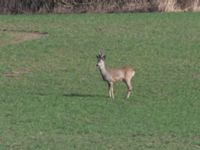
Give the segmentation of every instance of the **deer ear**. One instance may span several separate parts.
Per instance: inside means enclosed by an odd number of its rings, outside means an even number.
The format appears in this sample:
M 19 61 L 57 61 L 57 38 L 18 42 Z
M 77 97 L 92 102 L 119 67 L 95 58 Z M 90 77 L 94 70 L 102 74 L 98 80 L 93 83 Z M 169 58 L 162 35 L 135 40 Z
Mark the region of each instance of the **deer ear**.
M 106 56 L 105 54 L 103 57 L 104 61 L 106 57 Z
M 97 60 L 99 57 L 99 55 L 96 55 Z

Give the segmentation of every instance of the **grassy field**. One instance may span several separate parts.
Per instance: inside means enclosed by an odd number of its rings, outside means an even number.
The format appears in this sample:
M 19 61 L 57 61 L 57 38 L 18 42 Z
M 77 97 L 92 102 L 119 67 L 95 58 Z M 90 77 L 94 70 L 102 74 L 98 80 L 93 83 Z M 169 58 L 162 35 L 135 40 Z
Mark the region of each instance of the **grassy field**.
M 67 149 L 96 150 L 104 150 L 108 149 L 119 150 L 199 150 L 200 146 L 200 30 L 200 13 L 165 13 L 139 14 L 98 14 L 44 15 L 30 15 L 0 16 L 0 150 L 62 150 Z M 106 64 L 110 67 L 129 65 L 136 69 L 136 74 L 132 82 L 134 86 L 134 91 L 129 100 L 125 100 L 126 88 L 122 83 L 114 84 L 115 100 L 111 101 L 108 97 L 107 86 L 102 80 L 96 66 L 96 53 L 103 48 L 107 56 Z M 49 32 L 44 35 L 36 35 L 31 31 Z

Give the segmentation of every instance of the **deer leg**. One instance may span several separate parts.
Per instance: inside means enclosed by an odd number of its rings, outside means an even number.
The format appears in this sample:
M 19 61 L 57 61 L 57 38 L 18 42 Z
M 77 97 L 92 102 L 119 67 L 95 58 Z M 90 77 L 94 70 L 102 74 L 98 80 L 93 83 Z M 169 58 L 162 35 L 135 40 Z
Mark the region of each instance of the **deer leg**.
M 114 98 L 113 85 L 112 81 L 110 84 L 111 88 L 110 87 L 111 91 L 111 96 L 113 100 Z
M 127 97 L 127 100 L 130 96 L 132 90 L 131 79 L 127 80 L 125 80 L 125 85 L 126 83 L 128 90 L 126 99 Z
M 112 84 L 108 83 L 108 86 L 109 90 L 108 88 L 109 92 L 109 97 L 112 98 L 112 94 L 111 85 Z

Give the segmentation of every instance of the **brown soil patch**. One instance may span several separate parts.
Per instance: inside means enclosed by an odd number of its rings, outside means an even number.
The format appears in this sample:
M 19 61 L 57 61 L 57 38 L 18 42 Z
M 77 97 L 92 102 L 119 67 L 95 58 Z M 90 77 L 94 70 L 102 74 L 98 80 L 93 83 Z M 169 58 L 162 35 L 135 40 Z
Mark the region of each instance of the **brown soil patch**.
M 11 78 L 16 77 L 20 75 L 26 74 L 31 72 L 32 70 L 28 68 L 18 68 L 15 70 L 11 71 L 7 71 L 3 73 L 4 76 L 8 78 Z
M 43 33 L 36 31 L 22 31 L 10 30 L 2 29 L 4 30 L 0 30 L 0 32 L 2 32 L 6 33 L 9 37 L 10 38 L 1 39 L 0 43 L 0 47 L 1 46 L 12 44 L 15 44 L 21 42 L 25 42 L 23 41 L 38 39 L 45 35 L 46 34 L 48 33 Z
M 10 32 L 10 34 L 13 38 L 14 39 L 13 42 L 14 43 L 21 41 L 23 41 L 35 39 L 39 38 L 43 35 L 41 35 L 37 33 L 30 33 L 20 32 L 22 33 L 16 32 Z

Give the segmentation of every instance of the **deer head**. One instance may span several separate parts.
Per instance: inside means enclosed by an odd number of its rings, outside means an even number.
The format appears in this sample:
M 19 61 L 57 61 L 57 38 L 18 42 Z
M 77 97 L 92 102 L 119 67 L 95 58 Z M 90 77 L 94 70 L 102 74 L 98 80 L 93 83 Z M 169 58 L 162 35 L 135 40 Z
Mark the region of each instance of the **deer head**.
M 104 61 L 106 57 L 106 55 L 102 53 L 104 52 L 100 51 L 98 55 L 96 55 L 97 59 L 97 64 L 96 65 L 97 67 L 102 68 L 105 66 Z

